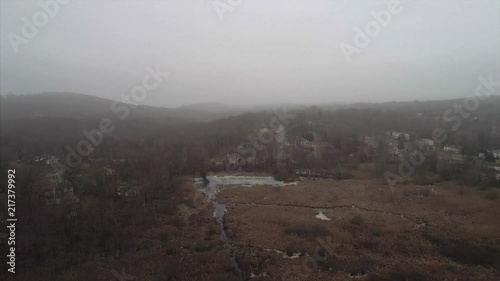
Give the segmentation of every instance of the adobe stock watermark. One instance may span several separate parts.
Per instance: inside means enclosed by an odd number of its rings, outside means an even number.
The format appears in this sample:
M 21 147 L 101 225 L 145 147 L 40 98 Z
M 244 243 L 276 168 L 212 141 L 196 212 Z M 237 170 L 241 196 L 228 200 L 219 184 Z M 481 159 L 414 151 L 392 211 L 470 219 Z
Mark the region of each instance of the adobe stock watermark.
M 41 9 L 33 14 L 31 18 L 23 17 L 21 19 L 23 23 L 20 34 L 12 32 L 8 33 L 8 38 L 13 49 L 16 54 L 20 52 L 19 48 L 21 44 L 28 44 L 39 32 L 43 28 L 49 23 L 50 19 L 55 17 L 60 11 L 62 5 L 67 5 L 71 0 L 41 0 L 37 2 Z
M 464 99 L 462 103 L 455 103 L 452 108 L 445 111 L 442 116 L 445 125 L 447 124 L 451 126 L 452 131 L 456 131 L 462 126 L 463 121 L 471 117 L 473 112 L 474 112 L 479 108 L 481 101 L 485 101 L 500 88 L 500 80 L 494 81 L 493 78 L 493 74 L 489 74 L 486 78 L 482 76 L 478 77 L 479 82 L 475 88 L 474 95 Z M 394 191 L 394 185 L 398 182 L 402 182 L 413 174 L 416 168 L 423 164 L 428 157 L 435 153 L 435 147 L 429 148 L 422 147 L 417 143 L 418 149 L 410 153 L 407 161 L 404 157 L 400 157 L 400 163 L 398 166 L 398 174 L 387 171 L 383 174 L 391 190 Z M 432 139 L 435 144 L 442 145 L 448 138 L 448 136 L 443 128 L 439 127 L 432 130 Z
M 240 6 L 243 2 L 243 0 L 213 0 L 212 5 L 220 20 L 220 21 L 224 21 L 225 17 L 224 15 L 229 12 L 233 12 L 234 11 L 236 7 Z
M 147 73 L 142 80 L 142 84 L 131 89 L 130 93 L 124 94 L 121 95 L 121 99 L 112 103 L 110 108 L 111 112 L 117 114 L 118 118 L 123 121 L 130 115 L 130 110 L 136 107 L 147 98 L 148 92 L 157 89 L 164 79 L 168 77 L 170 74 L 159 69 L 159 65 L 158 64 L 154 70 L 150 65 L 145 68 Z M 82 132 L 85 138 L 79 141 L 76 145 L 75 149 L 68 145 L 66 146 L 67 154 L 65 158 L 66 165 L 72 168 L 76 167 L 82 163 L 83 157 L 89 156 L 93 151 L 97 147 L 102 143 L 105 134 L 111 134 L 116 128 L 113 122 L 110 118 L 102 118 L 99 122 L 99 127 L 88 131 L 84 129 Z
M 373 16 L 373 20 L 368 22 L 363 29 L 361 29 L 355 25 L 354 29 L 355 35 L 353 40 L 354 46 L 346 42 L 342 42 L 339 46 L 343 54 L 346 59 L 347 63 L 352 63 L 352 56 L 355 54 L 360 54 L 362 50 L 368 47 L 371 43 L 373 38 L 378 37 L 382 31 L 382 29 L 387 27 L 391 23 L 393 16 L 398 14 L 403 11 L 403 7 L 399 0 L 389 0 L 387 4 L 387 8 L 379 11 L 378 12 L 374 11 L 369 12 Z

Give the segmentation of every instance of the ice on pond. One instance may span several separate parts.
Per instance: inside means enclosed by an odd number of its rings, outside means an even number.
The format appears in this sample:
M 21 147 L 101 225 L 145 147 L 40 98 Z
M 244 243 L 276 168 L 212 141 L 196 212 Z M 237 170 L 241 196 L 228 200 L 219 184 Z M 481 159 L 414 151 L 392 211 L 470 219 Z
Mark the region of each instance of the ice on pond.
M 204 181 L 200 178 L 195 178 L 195 185 L 202 187 L 204 192 L 209 199 L 214 200 L 217 192 L 223 188 L 243 186 L 249 187 L 250 186 L 264 185 L 279 186 L 283 186 L 288 184 L 284 182 L 275 180 L 273 177 L 241 176 L 207 176 L 208 183 L 203 187 Z
M 317 209 L 318 213 L 316 216 L 316 218 L 323 220 L 330 221 L 331 219 L 327 217 L 324 213 L 324 209 Z
M 227 185 L 232 186 L 236 185 L 241 186 L 267 185 L 285 185 L 284 181 L 278 181 L 271 177 L 243 176 L 221 176 L 223 177 L 215 176 L 206 176 L 210 183 L 221 185 Z

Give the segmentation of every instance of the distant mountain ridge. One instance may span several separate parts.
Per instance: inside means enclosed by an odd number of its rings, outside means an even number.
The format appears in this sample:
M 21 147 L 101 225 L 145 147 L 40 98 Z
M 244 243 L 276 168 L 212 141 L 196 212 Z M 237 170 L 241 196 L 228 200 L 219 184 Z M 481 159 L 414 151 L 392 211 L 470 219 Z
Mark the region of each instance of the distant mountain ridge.
M 187 109 L 200 111 L 211 112 L 218 112 L 235 111 L 239 111 L 240 109 L 234 107 L 223 103 L 215 102 L 205 102 L 201 103 L 196 103 L 183 105 L 177 108 L 180 109 Z
M 112 118 L 120 114 L 113 112 L 112 107 L 114 101 L 95 96 L 66 92 L 46 92 L 38 94 L 0 96 L 0 118 L 2 122 L 7 120 L 49 118 L 89 119 Z M 236 107 L 217 102 L 205 102 L 183 105 L 176 108 L 169 108 L 141 105 L 137 106 L 121 103 L 115 104 L 115 107 L 129 107 L 130 115 L 126 118 L 141 119 L 169 119 L 181 122 L 207 122 L 226 117 L 238 115 L 249 112 L 273 111 L 280 110 L 286 106 L 278 107 L 270 105 L 258 107 Z M 454 104 L 463 104 L 465 99 L 452 99 L 448 100 L 400 102 L 365 103 L 341 104 L 329 104 L 319 105 L 319 107 L 327 110 L 348 109 L 363 109 L 368 108 L 376 110 L 421 113 L 431 113 L 442 115 L 447 109 L 453 109 Z M 496 116 L 500 115 L 500 95 L 490 96 L 487 100 L 481 101 L 477 114 Z M 306 105 L 299 106 L 289 106 L 288 109 L 297 109 L 311 107 Z
M 110 118 L 121 114 L 116 112 L 118 107 L 124 108 L 128 106 L 130 114 L 126 118 L 169 118 L 181 121 L 187 121 L 196 122 L 209 121 L 225 117 L 237 111 L 227 112 L 231 107 L 221 104 L 199 104 L 183 106 L 178 108 L 166 108 L 142 105 L 137 106 L 124 103 L 118 103 L 114 101 L 94 96 L 76 93 L 66 92 L 46 92 L 38 94 L 20 95 L 21 96 L 12 95 L 2 96 L 0 100 L 0 117 L 3 121 L 7 120 L 22 119 L 33 119 L 45 117 L 57 118 L 88 119 Z

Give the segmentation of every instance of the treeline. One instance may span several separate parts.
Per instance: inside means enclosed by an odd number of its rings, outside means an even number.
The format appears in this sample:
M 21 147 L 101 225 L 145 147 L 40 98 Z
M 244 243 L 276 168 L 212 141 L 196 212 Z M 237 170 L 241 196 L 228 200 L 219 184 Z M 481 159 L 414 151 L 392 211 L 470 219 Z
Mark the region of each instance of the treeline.
M 112 258 L 119 259 L 132 254 L 147 243 L 146 230 L 156 224 L 159 216 L 166 216 L 174 224 L 182 225 L 176 214 L 176 209 L 182 197 L 179 187 L 179 177 L 184 173 L 180 168 L 180 153 L 175 146 L 167 145 L 155 148 L 143 145 L 139 142 L 129 141 L 114 149 L 123 151 L 117 154 L 115 159 L 105 157 L 91 160 L 73 169 L 66 169 L 61 180 L 53 180 L 49 167 L 31 163 L 19 163 L 12 165 L 2 164 L 2 179 L 6 173 L 6 169 L 16 169 L 16 201 L 18 225 L 17 230 L 17 272 L 16 280 L 65 280 L 62 273 L 78 267 L 83 269 L 87 266 L 104 266 L 103 261 Z M 113 150 L 108 150 L 111 144 L 107 142 L 99 149 L 99 153 L 110 155 Z M 85 280 L 101 271 L 97 268 L 88 275 L 84 274 L 73 280 Z M 66 195 L 75 194 L 77 201 L 66 202 Z M 121 195 L 117 193 L 120 186 L 125 188 Z M 56 196 L 59 201 L 48 201 Z M 6 187 L 2 184 L 1 188 L 3 192 Z M 124 192 L 130 193 L 125 197 Z

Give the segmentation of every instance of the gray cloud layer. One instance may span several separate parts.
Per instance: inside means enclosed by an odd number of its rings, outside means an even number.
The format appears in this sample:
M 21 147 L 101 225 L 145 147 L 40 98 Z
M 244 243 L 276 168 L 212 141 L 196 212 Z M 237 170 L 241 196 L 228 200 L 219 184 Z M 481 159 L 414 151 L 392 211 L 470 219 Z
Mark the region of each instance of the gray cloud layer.
M 148 94 L 145 104 L 172 106 L 196 102 L 216 101 L 239 105 L 273 103 L 310 103 L 349 101 L 378 101 L 447 98 L 471 95 L 479 75 L 500 70 L 500 1 L 423 1 L 401 2 L 404 8 L 360 54 L 354 54 L 352 63 L 348 64 L 339 46 L 343 42 L 353 44 L 355 26 L 362 28 L 373 19 L 369 12 L 385 9 L 388 1 L 262 1 L 244 0 L 220 19 L 211 1 L 73 1 L 60 7 L 60 11 L 26 44 L 20 44 L 18 55 L 14 52 L 9 39 L 9 32 L 21 34 L 23 16 L 29 19 L 40 9 L 38 2 L 1 0 L 1 92 L 21 94 L 48 91 L 72 91 L 114 99 L 141 83 L 146 66 L 159 64 L 161 69 L 170 72 L 171 76 L 155 90 Z

